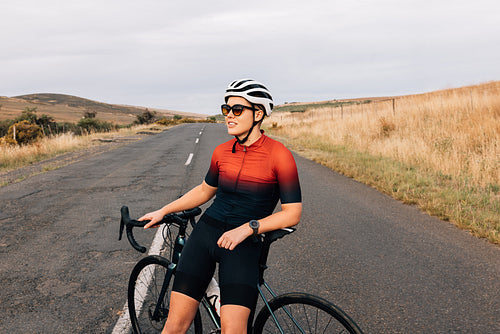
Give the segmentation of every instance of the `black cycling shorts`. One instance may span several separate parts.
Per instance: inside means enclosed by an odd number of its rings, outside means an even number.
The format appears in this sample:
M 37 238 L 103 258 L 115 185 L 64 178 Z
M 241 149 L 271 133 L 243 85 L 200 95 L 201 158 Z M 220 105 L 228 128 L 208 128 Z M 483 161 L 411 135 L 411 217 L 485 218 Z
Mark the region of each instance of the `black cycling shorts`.
M 218 240 L 224 232 L 236 227 L 214 219 L 204 213 L 195 227 L 184 248 L 177 268 L 173 285 L 173 291 L 187 295 L 201 302 L 201 300 L 215 271 L 216 263 L 219 263 L 219 284 L 221 292 L 221 305 L 238 305 L 253 309 L 257 300 L 257 286 L 259 279 L 259 259 L 262 245 L 261 241 L 255 242 L 252 238 L 248 238 L 238 245 L 232 251 L 222 248 L 217 245 Z

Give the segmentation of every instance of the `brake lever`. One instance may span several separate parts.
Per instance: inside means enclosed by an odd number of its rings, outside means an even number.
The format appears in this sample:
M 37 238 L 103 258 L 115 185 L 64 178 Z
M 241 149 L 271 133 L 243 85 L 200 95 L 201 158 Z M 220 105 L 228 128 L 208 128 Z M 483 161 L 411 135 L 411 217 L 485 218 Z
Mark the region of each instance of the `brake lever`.
M 134 220 L 130 219 L 129 210 L 127 206 L 122 206 L 121 210 L 120 231 L 119 240 L 121 240 L 123 232 L 124 227 L 126 227 L 127 238 L 132 247 L 138 251 L 142 253 L 146 253 L 146 248 L 138 244 L 133 235 L 132 231 L 134 226 L 142 227 L 150 221 L 141 221 L 141 222 Z
M 126 214 L 128 215 L 128 207 L 125 206 L 121 208 L 121 217 L 120 221 L 119 236 L 119 242 L 122 238 L 123 232 L 125 224 L 123 217 L 123 211 L 126 210 Z

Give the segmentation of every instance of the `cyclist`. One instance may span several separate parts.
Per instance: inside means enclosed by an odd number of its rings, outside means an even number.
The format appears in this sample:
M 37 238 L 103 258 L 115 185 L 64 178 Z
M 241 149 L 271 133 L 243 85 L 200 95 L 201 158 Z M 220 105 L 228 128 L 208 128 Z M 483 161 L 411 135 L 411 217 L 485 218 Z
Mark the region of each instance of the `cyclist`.
M 163 333 L 185 333 L 193 320 L 202 297 L 215 271 L 215 265 L 219 262 L 219 281 L 221 292 L 221 321 L 222 333 L 246 333 L 249 316 L 257 301 L 258 263 L 261 246 L 259 239 L 252 236 L 274 230 L 295 225 L 299 222 L 302 210 L 301 193 L 296 165 L 291 152 L 280 143 L 266 136 L 260 128 L 264 117 L 270 115 L 273 107 L 272 97 L 265 86 L 251 78 L 233 81 L 225 90 L 225 103 L 221 107 L 228 133 L 236 138 L 218 146 L 213 152 L 210 167 L 203 182 L 180 198 L 155 211 L 142 216 L 139 220 L 152 220 L 144 228 L 149 228 L 169 213 L 182 211 L 204 204 L 215 196 L 214 201 L 201 217 L 184 248 L 177 270 L 173 285 L 168 316 Z M 281 200 L 281 211 L 273 213 L 278 200 Z

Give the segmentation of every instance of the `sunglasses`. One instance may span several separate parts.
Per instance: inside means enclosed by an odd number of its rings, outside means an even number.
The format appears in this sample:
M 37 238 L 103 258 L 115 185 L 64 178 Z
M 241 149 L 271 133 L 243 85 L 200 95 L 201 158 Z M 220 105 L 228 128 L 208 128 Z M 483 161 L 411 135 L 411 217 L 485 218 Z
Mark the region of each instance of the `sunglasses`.
M 232 109 L 232 111 L 234 116 L 240 116 L 245 108 L 248 109 L 255 111 L 255 109 L 253 106 L 251 107 L 239 104 L 236 104 L 232 106 L 230 106 L 227 104 L 222 104 L 221 107 L 222 114 L 225 116 L 227 116 Z

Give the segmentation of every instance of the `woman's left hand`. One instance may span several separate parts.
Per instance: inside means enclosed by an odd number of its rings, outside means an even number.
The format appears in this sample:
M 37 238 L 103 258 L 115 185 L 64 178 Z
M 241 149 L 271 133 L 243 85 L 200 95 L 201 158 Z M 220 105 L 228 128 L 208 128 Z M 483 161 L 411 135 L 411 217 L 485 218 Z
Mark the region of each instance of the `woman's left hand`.
M 220 248 L 224 248 L 230 250 L 232 250 L 240 243 L 253 234 L 253 231 L 248 224 L 244 224 L 234 229 L 230 230 L 226 232 L 221 236 L 217 242 L 217 244 Z

